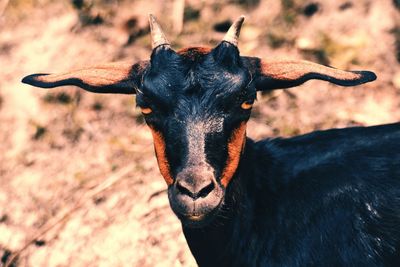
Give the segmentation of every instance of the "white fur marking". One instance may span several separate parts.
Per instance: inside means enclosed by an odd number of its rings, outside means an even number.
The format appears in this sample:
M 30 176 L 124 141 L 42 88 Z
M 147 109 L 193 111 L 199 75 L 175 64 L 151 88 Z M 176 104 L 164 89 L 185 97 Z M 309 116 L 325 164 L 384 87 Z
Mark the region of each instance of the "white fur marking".
M 195 120 L 187 121 L 186 125 L 188 144 L 188 164 L 199 165 L 208 165 L 206 161 L 205 144 L 205 139 L 208 133 L 217 133 L 222 132 L 223 128 L 223 118 L 210 118 L 205 120 Z

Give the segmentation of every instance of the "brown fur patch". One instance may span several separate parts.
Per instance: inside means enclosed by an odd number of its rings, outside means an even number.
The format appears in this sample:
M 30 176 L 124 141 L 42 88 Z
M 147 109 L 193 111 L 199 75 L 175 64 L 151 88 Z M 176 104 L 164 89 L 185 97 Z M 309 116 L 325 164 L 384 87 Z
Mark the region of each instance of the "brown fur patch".
M 166 147 L 164 138 L 162 134 L 158 131 L 152 127 L 150 125 L 151 132 L 152 132 L 156 156 L 160 172 L 164 178 L 167 184 L 170 185 L 173 183 L 173 179 L 170 170 L 170 166 L 168 160 L 166 156 Z
M 111 63 L 94 66 L 90 68 L 71 71 L 66 73 L 45 75 L 36 77 L 35 79 L 41 82 L 48 83 L 52 83 L 64 80 L 73 79 L 73 78 L 78 79 L 91 86 L 106 86 L 111 84 L 115 84 L 123 80 L 128 78 L 133 66 L 131 62 L 114 62 L 116 63 Z
M 316 73 L 324 75 L 335 78 L 341 80 L 356 80 L 361 78 L 361 75 L 354 73 L 333 68 L 327 67 L 322 65 L 307 61 L 301 60 L 291 60 L 273 61 L 269 62 L 265 60 L 261 60 L 261 73 L 272 78 L 279 80 L 296 80 L 309 73 Z
M 201 57 L 209 53 L 212 49 L 208 47 L 188 47 L 186 48 L 180 49 L 177 53 L 183 57 L 184 57 L 190 60 L 195 61 Z
M 233 132 L 228 143 L 228 158 L 225 166 L 222 173 L 221 178 L 221 183 L 225 188 L 229 184 L 238 166 L 242 150 L 244 149 L 246 133 L 246 122 L 242 122 Z

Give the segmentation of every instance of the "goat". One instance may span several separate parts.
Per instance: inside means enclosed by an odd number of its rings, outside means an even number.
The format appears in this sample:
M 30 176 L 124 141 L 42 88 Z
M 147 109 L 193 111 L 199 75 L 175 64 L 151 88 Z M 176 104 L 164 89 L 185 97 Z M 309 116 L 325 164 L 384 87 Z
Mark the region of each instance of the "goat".
M 149 15 L 153 48 L 150 60 L 136 63 L 112 63 L 60 74 L 35 74 L 24 77 L 22 82 L 39 87 L 50 88 L 67 85 L 76 85 L 90 92 L 103 93 L 136 94 L 136 101 L 153 135 L 156 156 L 160 171 L 167 184 L 170 206 L 182 223 L 182 228 L 190 249 L 199 266 L 400 266 L 400 124 L 318 131 L 297 137 L 268 139 L 256 142 L 246 137 L 246 127 L 257 92 L 294 87 L 314 78 L 343 86 L 353 86 L 376 80 L 375 73 L 367 71 L 344 71 L 305 61 L 292 60 L 282 61 L 270 61 L 254 57 L 240 56 L 237 46 L 243 16 L 234 22 L 223 39 L 215 48 L 191 47 L 174 52 L 154 16 Z

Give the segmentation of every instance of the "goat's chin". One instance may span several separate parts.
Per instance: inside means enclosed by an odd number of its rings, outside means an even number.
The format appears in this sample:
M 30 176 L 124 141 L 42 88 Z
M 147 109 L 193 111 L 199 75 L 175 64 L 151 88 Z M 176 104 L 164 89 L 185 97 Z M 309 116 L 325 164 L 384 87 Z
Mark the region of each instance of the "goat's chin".
M 218 216 L 222 209 L 224 198 L 217 199 L 213 206 L 210 202 L 210 204 L 205 207 L 196 211 L 198 212 L 190 212 L 191 208 L 186 206 L 180 205 L 181 203 L 172 202 L 170 201 L 171 207 L 173 211 L 181 222 L 184 227 L 193 228 L 202 228 L 207 226 L 213 222 Z
M 168 191 L 168 196 L 171 207 L 173 211 L 181 221 L 184 227 L 197 228 L 201 228 L 206 226 L 214 220 L 218 215 L 221 211 L 222 206 L 224 201 L 224 189 L 221 187 L 217 187 L 212 191 L 205 197 L 201 197 L 194 199 L 187 195 L 177 192 L 174 188 L 170 187 Z
M 183 226 L 189 228 L 201 228 L 205 227 L 209 225 L 218 217 L 218 213 L 220 212 L 220 208 L 221 204 L 216 207 L 208 212 L 204 214 L 194 215 L 188 215 L 176 214 L 180 220 Z

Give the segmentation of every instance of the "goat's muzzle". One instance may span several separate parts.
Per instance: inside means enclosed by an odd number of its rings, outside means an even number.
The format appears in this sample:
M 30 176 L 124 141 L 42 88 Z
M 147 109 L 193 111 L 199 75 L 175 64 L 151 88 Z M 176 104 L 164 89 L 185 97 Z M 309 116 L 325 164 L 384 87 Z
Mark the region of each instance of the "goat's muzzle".
M 218 211 L 223 199 L 223 193 L 224 189 L 216 182 L 212 169 L 206 166 L 203 165 L 199 166 L 190 166 L 185 168 L 177 174 L 174 184 L 170 187 L 169 194 L 169 199 L 173 210 L 185 225 L 191 227 L 200 227 L 202 226 L 212 219 L 213 215 Z

